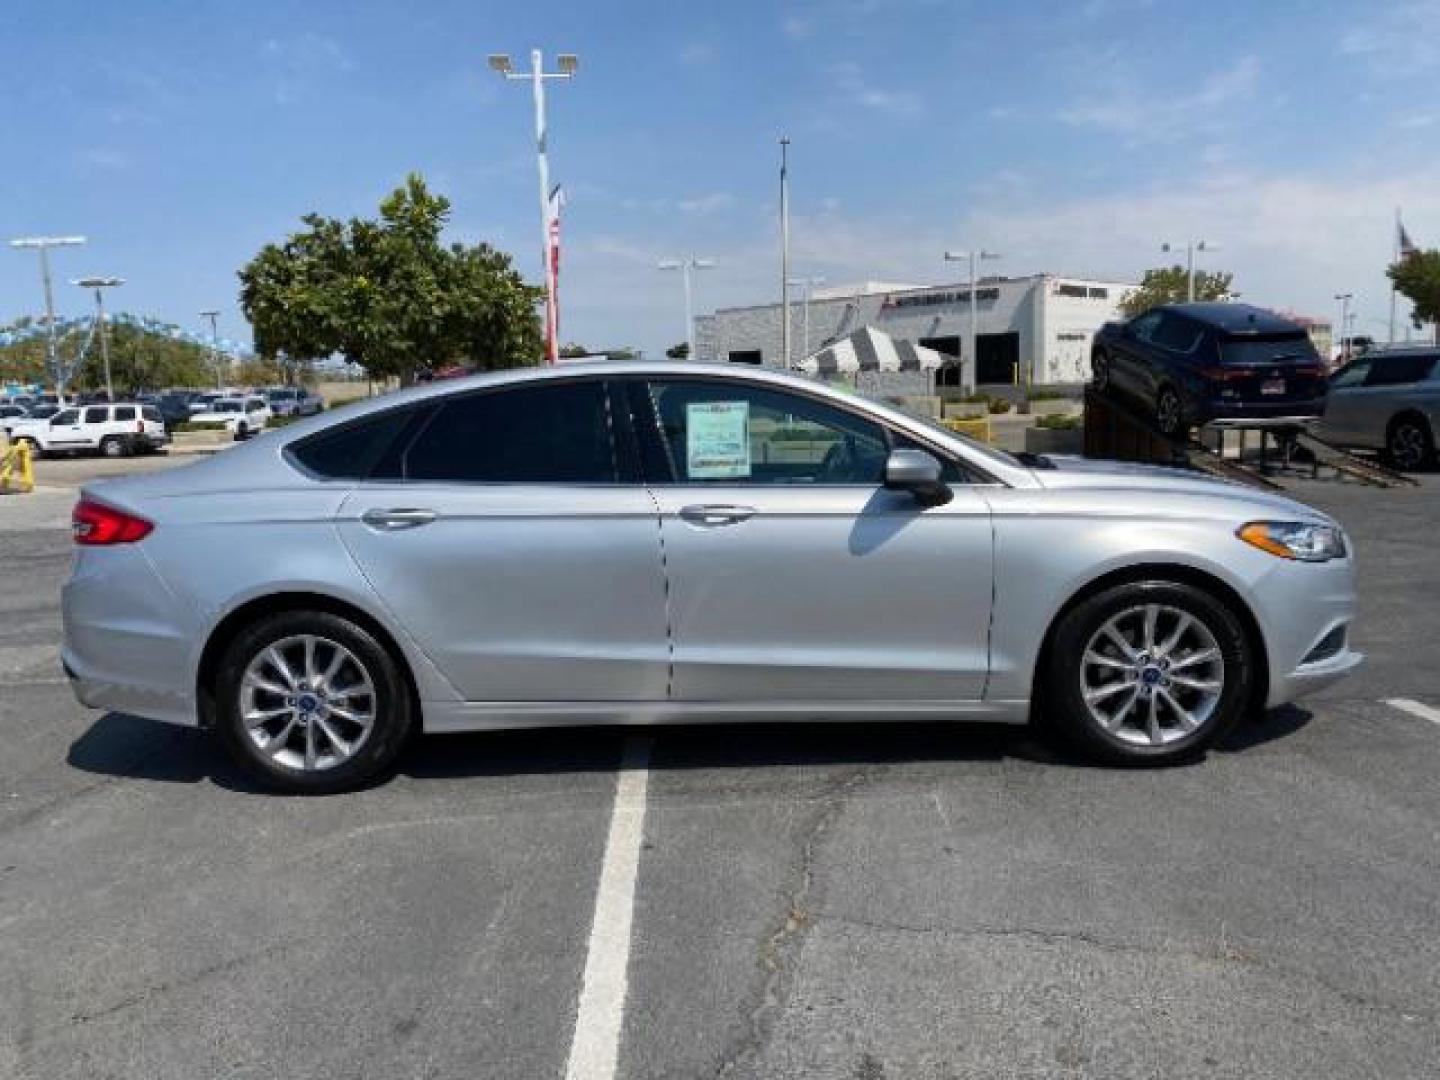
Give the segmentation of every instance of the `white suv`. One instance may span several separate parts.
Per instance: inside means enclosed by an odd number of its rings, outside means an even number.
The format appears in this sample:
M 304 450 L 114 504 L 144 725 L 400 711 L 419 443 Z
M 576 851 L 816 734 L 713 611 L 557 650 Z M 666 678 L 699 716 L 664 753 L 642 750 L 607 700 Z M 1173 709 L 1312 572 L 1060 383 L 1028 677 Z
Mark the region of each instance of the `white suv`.
M 265 400 L 261 397 L 247 396 L 245 397 L 222 398 L 212 402 L 202 411 L 192 414 L 189 421 L 192 426 L 203 428 L 224 428 L 233 434 L 238 441 L 265 428 L 273 414 Z
M 65 407 L 48 419 L 16 420 L 10 424 L 10 437 L 14 442 L 27 441 L 38 455 L 69 451 L 96 451 L 108 457 L 118 457 L 157 450 L 164 447 L 168 441 L 160 414 L 153 406 L 131 403 Z

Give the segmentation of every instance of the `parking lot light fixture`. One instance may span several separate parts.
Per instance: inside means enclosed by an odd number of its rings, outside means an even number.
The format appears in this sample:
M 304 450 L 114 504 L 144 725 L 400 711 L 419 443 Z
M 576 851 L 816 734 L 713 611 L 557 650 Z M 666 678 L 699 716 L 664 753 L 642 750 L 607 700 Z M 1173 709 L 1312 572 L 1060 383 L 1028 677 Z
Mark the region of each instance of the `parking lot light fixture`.
M 1001 254 L 981 249 L 973 249 L 969 251 L 946 251 L 943 259 L 948 262 L 969 262 L 969 323 L 967 348 L 970 356 L 961 360 L 961 377 L 962 391 L 973 395 L 978 378 L 978 358 L 977 354 L 978 326 L 977 288 L 978 280 L 978 262 L 985 260 L 1001 259 Z
M 223 371 L 220 364 L 220 351 L 219 347 L 217 322 L 220 312 L 216 309 L 209 309 L 198 313 L 201 318 L 208 320 L 211 332 L 211 361 L 216 373 L 216 390 L 223 390 Z
M 1218 245 L 1202 239 L 1200 240 L 1190 240 L 1185 243 L 1186 259 L 1187 302 L 1194 302 L 1195 297 L 1194 280 L 1194 263 L 1196 253 L 1205 253 L 1219 250 Z M 1161 244 L 1161 251 L 1167 253 L 1178 252 L 1180 245 L 1166 242 Z
M 696 353 L 692 296 L 692 272 L 702 269 L 713 267 L 716 263 L 711 259 L 692 256 L 683 259 L 669 259 L 658 262 L 657 268 L 663 270 L 677 270 L 681 272 L 683 281 L 687 358 L 692 361 L 696 359 Z
M 810 358 L 810 308 L 814 286 L 825 284 L 826 278 L 822 276 L 811 276 L 813 277 L 790 278 L 789 285 L 804 289 L 802 303 L 803 307 L 802 326 L 803 341 L 802 360 Z
M 114 402 L 114 395 L 108 341 L 108 330 L 103 295 L 106 288 L 118 287 L 124 284 L 124 279 L 116 277 L 87 277 L 78 279 L 72 279 L 71 283 L 79 287 L 93 289 L 96 303 L 97 332 L 99 336 L 107 401 Z
M 63 402 L 66 379 L 66 374 L 59 361 L 55 327 L 56 318 L 54 312 L 53 293 L 48 252 L 51 247 L 78 246 L 87 243 L 86 236 L 35 236 L 11 239 L 10 246 L 17 249 L 34 249 L 39 251 L 46 316 L 46 366 L 55 384 L 57 395 Z
M 1339 350 L 1338 355 L 1343 358 L 1347 356 L 1346 339 L 1347 325 L 1351 318 L 1350 305 L 1354 298 L 1353 292 L 1334 294 L 1334 299 L 1340 303 L 1340 315 L 1338 324 L 1336 328 L 1335 343 Z
M 531 51 L 531 70 L 523 73 L 515 70 L 508 54 L 491 54 L 488 58 L 488 66 L 507 80 L 530 81 L 533 91 L 541 221 L 541 268 L 546 288 L 546 363 L 555 364 L 558 358 L 559 319 L 555 277 L 551 267 L 551 192 L 549 179 L 545 87 L 546 80 L 564 80 L 573 78 L 578 70 L 579 60 L 575 53 L 563 53 L 557 58 L 558 70 L 551 72 L 544 71 L 542 51 L 538 48 Z

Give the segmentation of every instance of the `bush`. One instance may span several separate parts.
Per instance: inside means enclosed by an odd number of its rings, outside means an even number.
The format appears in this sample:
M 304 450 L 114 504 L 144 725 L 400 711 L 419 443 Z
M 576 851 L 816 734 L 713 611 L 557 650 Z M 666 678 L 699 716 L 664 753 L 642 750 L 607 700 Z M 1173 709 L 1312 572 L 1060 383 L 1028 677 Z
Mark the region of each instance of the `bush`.
M 1067 398 L 1069 395 L 1062 391 L 1051 389 L 1039 389 L 1030 391 L 1027 394 L 1028 400 L 1033 401 L 1058 400 Z
M 1008 400 L 1001 398 L 989 398 L 987 407 L 988 411 L 991 415 L 999 415 L 1007 413 L 1011 411 L 1012 405 Z
M 367 399 L 364 395 L 358 395 L 349 397 L 337 398 L 324 404 L 324 409 L 335 409 Z
M 1038 417 L 1035 427 L 1054 430 L 1079 430 L 1082 426 L 1082 417 L 1077 415 L 1071 416 L 1057 414 Z

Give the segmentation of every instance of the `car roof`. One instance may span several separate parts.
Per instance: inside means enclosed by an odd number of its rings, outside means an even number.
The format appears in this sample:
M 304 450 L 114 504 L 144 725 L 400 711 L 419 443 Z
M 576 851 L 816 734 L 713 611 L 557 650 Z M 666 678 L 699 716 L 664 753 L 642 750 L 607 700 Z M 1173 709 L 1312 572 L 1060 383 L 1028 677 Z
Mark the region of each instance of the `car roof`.
M 1305 331 L 1301 325 L 1264 308 L 1235 302 L 1210 301 L 1161 305 L 1158 310 L 1179 315 L 1227 333 L 1267 333 Z

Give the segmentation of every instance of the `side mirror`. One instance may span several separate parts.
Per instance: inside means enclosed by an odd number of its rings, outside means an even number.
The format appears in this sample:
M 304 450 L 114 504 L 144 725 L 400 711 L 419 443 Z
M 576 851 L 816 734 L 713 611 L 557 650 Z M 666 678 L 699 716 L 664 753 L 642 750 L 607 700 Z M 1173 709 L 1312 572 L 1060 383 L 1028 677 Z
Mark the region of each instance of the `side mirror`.
M 942 466 L 939 460 L 925 451 L 912 448 L 897 448 L 890 453 L 885 463 L 884 486 L 889 489 L 908 491 L 924 506 L 939 506 L 949 502 L 953 494 L 942 479 Z

